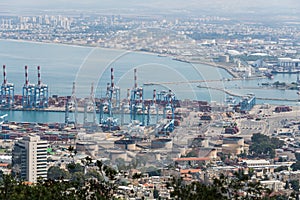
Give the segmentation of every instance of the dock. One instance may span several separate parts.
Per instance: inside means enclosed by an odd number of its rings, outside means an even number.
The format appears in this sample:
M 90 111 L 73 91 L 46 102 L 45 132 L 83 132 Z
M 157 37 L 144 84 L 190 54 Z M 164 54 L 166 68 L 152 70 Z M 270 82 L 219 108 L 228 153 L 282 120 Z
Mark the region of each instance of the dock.
M 239 97 L 243 97 L 244 95 L 237 94 L 231 91 L 221 88 L 214 87 L 208 86 L 198 86 L 198 88 L 202 88 L 216 90 L 220 91 L 232 96 Z M 298 102 L 299 102 L 299 99 L 294 99 L 280 98 L 276 98 L 260 97 L 256 97 L 256 99 L 261 100 L 268 100 L 281 101 Z

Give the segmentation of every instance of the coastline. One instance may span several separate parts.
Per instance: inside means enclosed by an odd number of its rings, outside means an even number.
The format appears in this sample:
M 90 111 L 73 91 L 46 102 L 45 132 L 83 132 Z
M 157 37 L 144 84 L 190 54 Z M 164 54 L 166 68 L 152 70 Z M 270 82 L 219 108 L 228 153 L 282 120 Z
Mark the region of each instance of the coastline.
M 234 78 L 241 78 L 240 76 L 230 70 L 227 66 L 223 66 L 223 65 L 219 63 L 217 64 L 213 62 L 204 61 L 198 60 L 197 61 L 188 59 L 188 57 L 180 58 L 175 57 L 171 55 L 158 53 L 158 52 L 145 51 L 137 50 L 131 50 L 119 48 L 102 47 L 94 45 L 84 44 L 73 44 L 60 42 L 50 41 L 36 41 L 20 39 L 6 39 L 0 38 L 0 41 L 4 41 L 17 42 L 24 43 L 41 44 L 69 46 L 72 47 L 81 48 L 94 49 L 92 48 L 101 49 L 116 51 L 130 52 L 143 54 L 154 55 L 170 58 L 171 59 L 178 62 L 185 62 L 191 64 L 202 64 L 218 68 L 223 69 L 228 73 Z
M 118 48 L 103 47 L 94 45 L 84 44 L 76 44 L 66 43 L 51 41 L 36 41 L 20 39 L 6 39 L 0 38 L 0 41 L 7 41 L 14 42 L 27 43 L 38 44 L 57 45 L 74 47 L 79 48 L 83 48 L 94 49 L 92 48 L 115 51 L 130 52 L 145 54 L 155 55 L 161 55 L 159 54 L 159 53 L 136 50 L 133 50 Z M 172 58 L 171 56 L 167 55 L 165 56 L 171 58 Z M 162 55 L 166 55 L 164 54 L 160 54 Z
M 80 45 L 74 44 L 62 43 L 50 41 L 49 42 L 45 41 L 34 41 L 30 40 L 16 39 L 6 39 L 0 38 L 0 41 L 2 41 L 17 42 L 24 43 L 41 44 L 56 45 L 69 46 L 81 48 L 91 48 L 91 46 Z
M 227 66 L 222 66 L 224 65 L 213 63 L 215 62 L 200 61 L 187 61 L 189 62 L 193 64 L 193 63 L 196 64 L 202 64 L 207 65 L 218 68 L 223 69 L 229 73 L 233 78 L 242 78 L 236 74 L 229 69 L 228 68 Z

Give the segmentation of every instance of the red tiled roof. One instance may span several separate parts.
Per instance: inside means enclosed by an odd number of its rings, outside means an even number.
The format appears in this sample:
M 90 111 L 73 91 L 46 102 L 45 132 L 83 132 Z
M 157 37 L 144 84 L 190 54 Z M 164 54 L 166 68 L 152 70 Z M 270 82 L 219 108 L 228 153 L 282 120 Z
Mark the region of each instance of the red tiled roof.
M 154 186 L 154 184 L 149 183 L 145 183 L 144 186 L 149 188 L 153 188 Z
M 33 183 L 28 181 L 24 181 L 23 184 L 28 185 L 33 185 Z
M 8 167 L 9 164 L 7 163 L 0 163 L 0 167 Z
M 192 179 L 193 178 L 185 177 L 182 179 L 185 181 L 191 181 Z
M 193 173 L 197 173 L 201 171 L 200 169 L 180 169 L 180 173 L 183 174 Z

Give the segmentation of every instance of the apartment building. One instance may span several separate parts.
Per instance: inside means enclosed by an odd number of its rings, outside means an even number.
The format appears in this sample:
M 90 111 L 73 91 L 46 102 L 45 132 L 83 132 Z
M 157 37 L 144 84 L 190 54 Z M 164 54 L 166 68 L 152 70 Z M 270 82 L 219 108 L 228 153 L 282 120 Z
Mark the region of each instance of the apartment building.
M 47 178 L 47 148 L 48 146 L 47 141 L 42 141 L 39 136 L 35 135 L 28 135 L 17 141 L 14 146 L 12 156 L 12 173 L 17 177 L 23 180 L 28 181 L 33 183 L 37 182 L 38 178 Z

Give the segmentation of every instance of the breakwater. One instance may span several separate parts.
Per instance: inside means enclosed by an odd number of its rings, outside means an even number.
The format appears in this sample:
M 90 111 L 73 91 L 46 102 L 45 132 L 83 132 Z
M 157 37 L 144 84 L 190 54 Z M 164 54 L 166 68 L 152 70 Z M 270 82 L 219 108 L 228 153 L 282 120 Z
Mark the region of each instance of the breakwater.
M 231 96 L 240 97 L 242 97 L 246 95 L 237 94 L 233 92 L 226 89 L 222 88 L 207 86 L 198 86 L 198 88 L 202 88 L 214 90 L 220 91 L 225 93 Z M 267 100 L 274 101 L 283 101 L 294 102 L 298 102 L 299 100 L 300 99 L 295 99 L 281 98 L 265 97 L 256 97 L 256 99 L 263 100 L 269 101 Z M 263 89 L 261 88 L 255 88 L 258 89 Z

